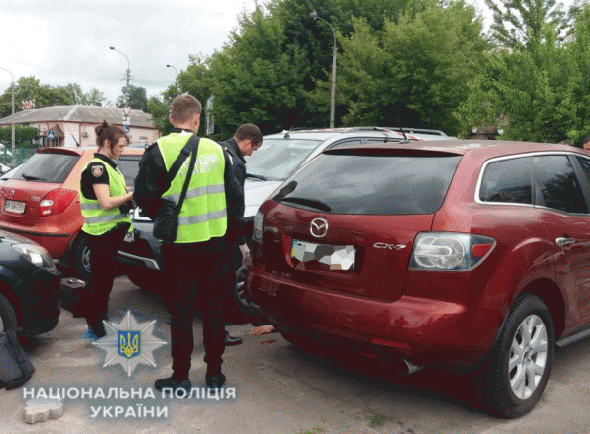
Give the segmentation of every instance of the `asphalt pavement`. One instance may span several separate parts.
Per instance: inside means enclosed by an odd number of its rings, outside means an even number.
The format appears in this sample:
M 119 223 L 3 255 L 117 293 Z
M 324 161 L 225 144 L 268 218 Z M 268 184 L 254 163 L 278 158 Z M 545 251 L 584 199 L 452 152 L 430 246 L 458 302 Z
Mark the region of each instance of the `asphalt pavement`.
M 250 325 L 229 326 L 230 333 L 243 337 L 244 344 L 226 349 L 223 369 L 228 379 L 223 396 L 217 400 L 203 392 L 205 370 L 200 320 L 194 322 L 195 345 L 190 376 L 195 392 L 191 398 L 163 397 L 152 389 L 154 380 L 171 375 L 170 339 L 167 313 L 161 296 L 140 290 L 123 275 L 116 279 L 109 312 L 111 322 L 121 323 L 129 311 L 134 320 L 143 327 L 155 321 L 152 329 L 141 331 L 153 337 L 152 342 L 168 342 L 151 350 L 156 367 L 145 359 L 136 364 L 130 376 L 122 356 L 113 355 L 114 362 L 104 368 L 108 351 L 81 338 L 86 328 L 83 319 L 74 319 L 68 311 L 62 310 L 59 325 L 52 331 L 26 342 L 26 350 L 36 369 L 35 375 L 25 386 L 14 390 L 0 390 L 0 434 L 41 433 L 45 434 L 78 433 L 182 434 L 186 433 L 259 434 L 276 434 L 451 433 L 455 434 L 496 433 L 590 433 L 590 349 L 586 340 L 557 352 L 551 378 L 543 398 L 531 414 L 515 420 L 494 419 L 471 406 L 469 387 L 461 377 L 439 374 L 428 369 L 407 377 L 398 376 L 390 365 L 364 358 L 351 356 L 335 358 L 307 354 L 292 347 L 277 333 L 260 336 L 249 336 Z M 63 415 L 59 418 L 27 425 L 23 416 L 26 401 L 51 393 L 55 396 L 63 393 Z M 141 355 L 149 348 L 150 342 L 142 340 Z M 111 389 L 121 396 L 104 397 Z

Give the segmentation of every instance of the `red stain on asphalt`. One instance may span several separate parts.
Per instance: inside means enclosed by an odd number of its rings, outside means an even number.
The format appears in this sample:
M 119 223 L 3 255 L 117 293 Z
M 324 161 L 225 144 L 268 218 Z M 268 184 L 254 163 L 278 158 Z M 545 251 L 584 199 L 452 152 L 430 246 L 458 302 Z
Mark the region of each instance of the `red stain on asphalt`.
M 269 345 L 277 341 L 275 340 L 277 339 L 269 339 L 271 340 L 266 340 L 261 342 L 261 345 Z

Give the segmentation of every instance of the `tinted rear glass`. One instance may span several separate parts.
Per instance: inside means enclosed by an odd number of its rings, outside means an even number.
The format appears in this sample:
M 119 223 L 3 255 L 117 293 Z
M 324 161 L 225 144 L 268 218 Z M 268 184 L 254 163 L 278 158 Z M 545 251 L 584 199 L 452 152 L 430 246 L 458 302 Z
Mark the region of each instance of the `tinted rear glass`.
M 40 153 L 36 153 L 19 167 L 11 178 L 14 179 L 53 183 L 63 183 L 80 157 L 74 154 Z
M 435 213 L 441 206 L 461 156 L 452 155 L 408 154 L 401 155 L 391 154 L 371 155 L 321 154 L 298 171 L 273 199 L 289 206 L 320 210 L 337 214 L 376 215 L 422 215 Z

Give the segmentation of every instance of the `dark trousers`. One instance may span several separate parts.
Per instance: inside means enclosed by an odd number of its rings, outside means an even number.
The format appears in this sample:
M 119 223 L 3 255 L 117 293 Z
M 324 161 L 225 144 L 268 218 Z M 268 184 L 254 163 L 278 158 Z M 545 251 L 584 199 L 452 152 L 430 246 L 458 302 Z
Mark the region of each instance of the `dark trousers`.
M 82 298 L 81 302 L 85 317 L 88 325 L 93 327 L 95 331 L 103 332 L 103 327 L 102 320 L 107 318 L 108 308 L 108 301 L 113 285 L 117 260 L 117 254 L 118 248 L 129 227 L 128 222 L 100 236 L 85 234 L 87 238 L 90 255 L 90 266 L 91 276 L 85 293 Z
M 222 356 L 225 348 L 224 341 L 224 324 L 222 308 L 223 278 L 227 270 L 227 253 L 224 238 L 216 238 L 206 242 L 190 244 L 174 244 L 164 243 L 162 247 L 163 263 L 167 280 L 165 296 L 166 304 L 171 317 L 171 339 L 174 379 L 187 379 L 191 364 L 191 356 L 194 344 L 193 331 L 193 311 L 196 301 L 200 308 L 203 326 L 203 341 L 205 349 L 205 361 L 207 365 L 207 375 L 215 375 L 221 373 Z M 192 281 L 196 281 L 195 287 Z
M 242 263 L 242 256 L 237 239 L 230 235 L 226 235 L 225 240 L 227 248 L 227 257 L 228 271 L 224 274 L 223 293 L 223 300 L 222 305 L 226 324 L 244 324 L 250 322 L 250 318 L 240 311 L 235 298 L 235 293 L 237 281 L 236 274 Z

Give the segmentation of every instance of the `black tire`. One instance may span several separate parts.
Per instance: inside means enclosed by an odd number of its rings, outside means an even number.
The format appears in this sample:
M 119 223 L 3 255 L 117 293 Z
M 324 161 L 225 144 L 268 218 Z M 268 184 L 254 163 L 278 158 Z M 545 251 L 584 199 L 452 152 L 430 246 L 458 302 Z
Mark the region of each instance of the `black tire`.
M 10 329 L 17 329 L 17 319 L 13 307 L 9 301 L 0 293 L 0 332 Z
M 234 294 L 234 298 L 239 309 L 243 314 L 252 317 L 256 317 L 256 311 L 250 305 L 249 292 L 248 292 L 245 284 L 247 275 L 247 270 L 242 267 L 236 272 L 236 284 Z
M 163 271 L 154 270 L 130 265 L 125 268 L 125 271 L 130 281 L 141 289 L 155 293 L 163 293 L 165 288 L 165 276 Z
M 89 281 L 91 276 L 90 265 L 90 249 L 89 251 L 87 240 L 85 236 L 79 236 L 75 244 L 74 248 L 72 252 L 72 269 L 75 276 L 85 281 Z
M 554 324 L 549 310 L 544 302 L 538 297 L 529 293 L 521 293 L 510 308 L 497 342 L 492 349 L 486 361 L 475 375 L 474 382 L 474 395 L 482 408 L 496 416 L 506 418 L 515 418 L 530 412 L 540 400 L 549 379 L 554 355 Z

